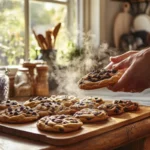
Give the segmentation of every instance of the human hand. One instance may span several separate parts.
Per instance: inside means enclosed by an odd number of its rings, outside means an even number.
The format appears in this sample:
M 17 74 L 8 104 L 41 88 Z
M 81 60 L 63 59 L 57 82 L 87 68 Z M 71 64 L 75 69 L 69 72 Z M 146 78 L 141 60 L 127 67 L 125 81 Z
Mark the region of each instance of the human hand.
M 117 70 L 127 68 L 125 72 L 118 82 L 114 86 L 108 87 L 111 90 L 116 91 L 135 92 L 140 92 L 144 90 L 145 89 L 150 87 L 150 48 L 148 49 L 142 50 L 138 52 L 129 52 L 117 57 L 111 59 L 112 64 L 106 67 L 109 69 L 109 68 L 113 68 Z
M 129 51 L 125 53 L 124 54 L 113 57 L 110 57 L 110 63 L 104 68 L 107 69 L 112 69 L 113 65 L 114 65 L 122 61 L 128 57 L 138 52 L 136 51 Z

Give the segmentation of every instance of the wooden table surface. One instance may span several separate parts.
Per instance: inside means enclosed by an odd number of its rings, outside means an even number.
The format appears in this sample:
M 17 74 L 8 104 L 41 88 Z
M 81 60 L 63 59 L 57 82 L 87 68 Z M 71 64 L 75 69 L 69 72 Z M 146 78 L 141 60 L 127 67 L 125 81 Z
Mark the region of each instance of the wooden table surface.
M 19 148 L 19 149 L 24 150 L 28 150 L 33 149 L 31 150 L 41 149 L 46 150 L 44 149 L 55 150 L 76 150 L 80 149 L 85 150 L 111 150 L 128 144 L 133 141 L 135 141 L 141 139 L 150 135 L 150 117 L 144 119 L 126 126 L 119 128 L 91 138 L 85 140 L 68 146 L 54 146 L 40 142 L 35 141 L 6 134 L 0 132 L 0 150 L 15 150 Z M 137 147 L 135 150 L 138 150 Z M 142 150 L 141 147 L 139 150 Z M 133 144 L 132 147 L 133 149 Z M 147 150 L 149 149 L 144 149 Z
M 18 150 L 16 149 L 23 150 L 40 150 L 38 149 L 47 150 L 76 150 L 80 149 L 85 150 L 132 150 L 150 150 L 150 117 L 146 117 L 146 118 L 124 126 L 107 132 L 79 142 L 77 143 L 66 146 L 55 146 L 37 141 L 36 141 L 29 139 L 4 133 L 0 130 L 0 150 Z M 147 139 L 146 142 L 144 142 L 146 138 Z M 146 143 L 146 146 L 143 144 Z

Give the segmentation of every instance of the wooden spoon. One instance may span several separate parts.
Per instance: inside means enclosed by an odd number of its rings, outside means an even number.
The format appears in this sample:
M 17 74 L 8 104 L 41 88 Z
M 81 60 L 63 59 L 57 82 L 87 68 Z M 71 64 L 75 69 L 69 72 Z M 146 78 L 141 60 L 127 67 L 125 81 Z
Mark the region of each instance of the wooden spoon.
M 58 34 L 59 30 L 61 26 L 61 23 L 58 23 L 55 27 L 53 31 L 54 40 L 53 47 L 55 46 L 56 38 Z
M 42 44 L 34 29 L 32 29 L 32 31 L 38 43 L 39 47 L 41 47 L 41 49 L 43 49 Z
M 48 48 L 48 46 L 46 40 L 42 34 L 39 34 L 37 35 L 39 39 L 42 46 L 43 51 L 44 50 L 47 50 Z
M 46 30 L 46 40 L 48 47 L 48 49 L 52 49 L 53 48 L 52 43 L 52 36 L 51 38 L 52 34 L 52 31 L 48 30 L 47 32 Z

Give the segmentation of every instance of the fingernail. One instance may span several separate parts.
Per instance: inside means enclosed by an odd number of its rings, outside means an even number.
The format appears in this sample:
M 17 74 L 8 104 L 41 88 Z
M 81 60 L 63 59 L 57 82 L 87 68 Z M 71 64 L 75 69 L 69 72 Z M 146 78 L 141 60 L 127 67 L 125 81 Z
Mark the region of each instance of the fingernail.
M 115 69 L 116 67 L 116 65 L 112 65 L 112 69 Z

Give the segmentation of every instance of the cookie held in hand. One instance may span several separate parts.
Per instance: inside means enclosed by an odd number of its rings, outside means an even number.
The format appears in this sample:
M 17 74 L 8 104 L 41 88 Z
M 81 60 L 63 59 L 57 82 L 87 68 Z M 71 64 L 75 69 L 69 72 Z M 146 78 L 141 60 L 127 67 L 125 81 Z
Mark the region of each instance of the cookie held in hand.
M 78 85 L 80 89 L 89 90 L 96 89 L 109 86 L 114 84 L 117 83 L 117 82 L 123 74 L 124 72 L 124 70 L 112 70 L 114 69 L 110 70 L 103 69 L 101 70 L 96 70 L 91 72 L 86 75 L 80 80 L 79 79 Z

